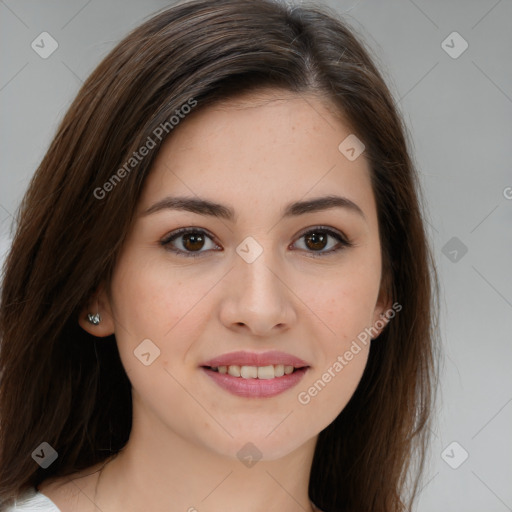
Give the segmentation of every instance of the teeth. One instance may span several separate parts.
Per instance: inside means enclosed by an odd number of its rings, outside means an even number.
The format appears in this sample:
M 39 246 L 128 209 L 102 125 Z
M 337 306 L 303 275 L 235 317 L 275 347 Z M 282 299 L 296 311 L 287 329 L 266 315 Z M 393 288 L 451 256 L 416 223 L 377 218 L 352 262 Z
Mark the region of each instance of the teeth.
M 226 366 L 213 367 L 212 369 L 217 371 L 222 374 L 228 374 L 235 377 L 241 377 L 247 379 L 253 378 L 264 379 L 270 379 L 290 374 L 294 371 L 294 365 L 271 365 L 259 367 L 253 366 L 248 366 L 230 365 Z
M 271 379 L 275 377 L 275 370 L 273 365 L 268 365 L 270 366 L 258 367 L 257 368 L 257 378 L 260 379 Z M 253 367 L 251 368 L 255 368 L 257 367 Z
M 236 377 L 240 377 L 241 376 L 240 369 L 241 369 L 240 366 L 236 365 L 232 365 L 227 368 L 227 373 L 232 376 Z
M 275 365 L 274 368 L 274 373 L 275 377 L 280 377 L 284 375 L 285 373 L 285 369 L 284 365 Z M 293 372 L 293 369 L 292 370 Z
M 292 366 L 284 366 L 284 372 L 285 374 L 289 374 L 293 372 L 294 367 Z
M 246 379 L 251 378 L 258 378 L 258 367 L 252 366 L 241 366 L 240 369 L 240 375 L 241 377 Z

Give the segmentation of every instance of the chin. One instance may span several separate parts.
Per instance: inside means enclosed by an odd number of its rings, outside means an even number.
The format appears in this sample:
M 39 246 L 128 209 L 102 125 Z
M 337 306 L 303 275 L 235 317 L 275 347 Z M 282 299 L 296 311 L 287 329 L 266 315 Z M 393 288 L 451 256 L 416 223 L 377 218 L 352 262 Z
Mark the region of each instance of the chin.
M 264 433 L 249 428 L 243 432 L 239 431 L 235 432 L 230 430 L 233 438 L 226 436 L 213 443 L 209 440 L 207 443 L 210 450 L 219 455 L 232 459 L 237 459 L 244 463 L 251 464 L 251 461 L 271 461 L 283 458 L 293 452 L 310 439 L 310 437 L 303 438 L 304 433 L 299 434 L 295 440 L 290 432 L 283 433 L 279 433 L 277 428 L 269 436 L 270 429 Z

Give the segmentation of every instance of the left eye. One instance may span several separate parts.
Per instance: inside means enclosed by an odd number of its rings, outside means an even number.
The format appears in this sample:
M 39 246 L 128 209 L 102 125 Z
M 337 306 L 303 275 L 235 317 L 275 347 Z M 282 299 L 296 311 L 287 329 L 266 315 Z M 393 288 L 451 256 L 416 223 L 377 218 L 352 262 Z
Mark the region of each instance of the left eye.
M 343 248 L 352 246 L 352 244 L 341 234 L 328 228 L 322 227 L 318 227 L 307 231 L 300 236 L 298 240 L 304 239 L 306 247 L 314 250 L 308 251 L 311 256 L 323 256 L 328 254 L 337 252 Z M 324 250 L 328 245 L 328 239 L 330 238 L 335 240 L 339 243 L 330 245 L 329 250 Z
M 213 242 L 213 237 L 203 229 L 197 228 L 182 228 L 171 233 L 160 242 L 167 250 L 186 257 L 197 257 L 203 254 L 209 250 L 222 250 L 218 245 Z M 312 256 L 321 256 L 339 251 L 345 247 L 349 247 L 353 245 L 341 234 L 328 228 L 322 227 L 318 227 L 302 233 L 298 239 L 299 240 L 305 239 L 305 250 Z M 202 251 L 207 240 L 214 246 Z M 338 243 L 331 244 L 329 248 L 328 238 L 337 240 Z M 173 245 L 174 241 L 179 241 L 180 248 Z M 327 246 L 329 250 L 324 250 Z

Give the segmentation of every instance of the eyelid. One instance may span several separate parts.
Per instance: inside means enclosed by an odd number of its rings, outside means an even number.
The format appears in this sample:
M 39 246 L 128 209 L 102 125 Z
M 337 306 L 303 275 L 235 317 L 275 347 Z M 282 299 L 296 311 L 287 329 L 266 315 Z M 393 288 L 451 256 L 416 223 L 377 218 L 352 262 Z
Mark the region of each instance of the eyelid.
M 180 235 L 189 233 L 191 232 L 204 234 L 209 236 L 210 238 L 215 239 L 215 236 L 207 230 L 205 228 L 193 226 L 188 226 L 186 227 L 178 228 L 172 231 L 165 235 L 161 241 L 161 243 L 166 243 L 176 238 Z
M 296 240 L 311 232 L 318 231 L 324 232 L 335 238 L 339 238 L 342 242 L 347 244 L 351 244 L 349 238 L 342 232 L 334 228 L 328 226 L 320 225 L 315 225 L 303 229 L 296 237 L 295 240 Z
M 310 257 L 325 257 L 331 254 L 335 254 L 346 248 L 353 247 L 354 243 L 342 232 L 334 228 L 321 225 L 315 225 L 306 228 L 299 233 L 291 245 L 295 244 L 300 239 L 309 233 L 317 231 L 326 233 L 329 236 L 337 240 L 338 244 L 326 251 L 311 251 L 301 250 L 304 252 Z
M 162 245 L 167 250 L 176 254 L 185 256 L 186 257 L 200 257 L 207 254 L 211 251 L 199 251 L 195 252 L 191 251 L 182 251 L 181 249 L 169 248 L 170 243 L 181 236 L 185 234 L 192 233 L 199 233 L 211 239 L 214 244 L 218 245 L 215 240 L 215 236 L 207 230 L 203 228 L 192 226 L 187 227 L 179 228 L 169 233 L 160 241 L 160 245 Z

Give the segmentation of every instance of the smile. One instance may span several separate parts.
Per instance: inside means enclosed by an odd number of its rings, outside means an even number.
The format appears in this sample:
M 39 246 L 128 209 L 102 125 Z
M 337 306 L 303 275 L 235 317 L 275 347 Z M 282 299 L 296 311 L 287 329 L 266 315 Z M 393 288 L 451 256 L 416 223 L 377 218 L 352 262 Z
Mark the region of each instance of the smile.
M 297 385 L 309 369 L 309 367 L 296 368 L 292 366 L 276 365 L 268 365 L 263 367 L 230 365 L 230 366 L 209 367 L 203 366 L 199 368 L 221 388 L 234 395 L 247 398 L 269 398 L 277 395 Z
M 291 374 L 295 369 L 293 365 L 288 365 L 276 364 L 278 365 L 256 366 L 249 366 L 245 365 L 243 366 L 235 365 L 211 367 L 212 371 L 217 371 L 222 374 L 227 374 L 236 377 L 248 379 L 271 379 L 285 375 Z

